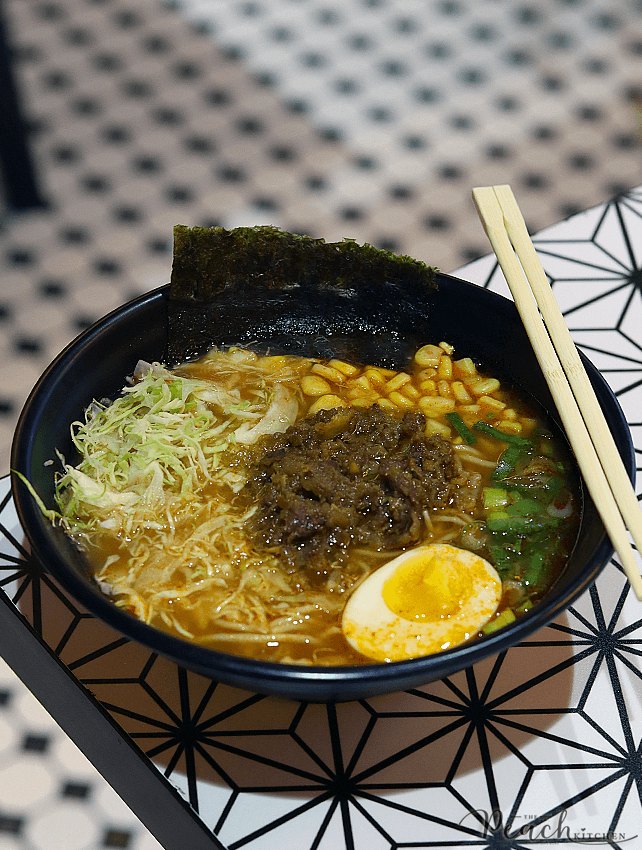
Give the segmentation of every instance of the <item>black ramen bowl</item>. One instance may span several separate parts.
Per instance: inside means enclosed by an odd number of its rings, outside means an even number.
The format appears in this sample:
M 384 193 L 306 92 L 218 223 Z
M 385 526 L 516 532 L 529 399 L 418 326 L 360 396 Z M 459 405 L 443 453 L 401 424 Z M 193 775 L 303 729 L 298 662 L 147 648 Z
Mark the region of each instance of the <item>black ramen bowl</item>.
M 471 356 L 485 371 L 508 382 L 531 398 L 559 426 L 559 417 L 513 302 L 489 291 L 447 275 L 438 275 L 438 289 L 430 294 L 406 292 L 398 300 L 392 292 L 309 296 L 296 290 L 239 298 L 237 293 L 222 296 L 214 308 L 212 343 L 221 345 L 258 341 L 263 347 L 316 356 L 352 356 L 363 362 L 402 367 L 420 344 L 445 340 L 454 345 L 457 357 Z M 91 579 L 84 556 L 68 538 L 44 518 L 24 484 L 14 475 L 13 493 L 19 517 L 33 551 L 62 586 L 94 615 L 132 639 L 207 677 L 256 692 L 312 701 L 347 700 L 409 689 L 446 677 L 519 642 L 550 622 L 590 586 L 612 555 L 612 547 L 590 497 L 584 491 L 581 524 L 575 548 L 556 583 L 533 609 L 506 627 L 486 637 L 431 656 L 387 664 L 323 668 L 269 663 L 214 651 L 149 627 L 114 605 Z M 54 506 L 54 482 L 56 449 L 70 460 L 74 457 L 69 428 L 92 400 L 116 396 L 139 359 L 163 361 L 167 357 L 169 287 L 162 287 L 121 307 L 84 332 L 57 357 L 35 386 L 21 414 L 12 449 L 12 468 L 26 476 L 49 508 Z M 621 408 L 600 373 L 587 359 L 583 360 L 630 477 L 635 469 L 631 436 Z

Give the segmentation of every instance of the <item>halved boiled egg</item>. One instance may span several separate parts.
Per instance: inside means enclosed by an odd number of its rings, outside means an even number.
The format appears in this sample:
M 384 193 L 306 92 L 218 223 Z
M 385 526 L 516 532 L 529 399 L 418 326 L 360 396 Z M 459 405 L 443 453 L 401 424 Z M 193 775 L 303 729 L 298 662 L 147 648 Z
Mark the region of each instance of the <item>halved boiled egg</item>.
M 353 592 L 344 609 L 342 627 L 346 639 L 361 654 L 378 661 L 397 661 L 423 656 L 451 648 L 474 636 L 490 619 L 497 609 L 502 593 L 501 579 L 492 565 L 474 553 L 446 544 L 432 544 L 409 550 L 378 569 Z

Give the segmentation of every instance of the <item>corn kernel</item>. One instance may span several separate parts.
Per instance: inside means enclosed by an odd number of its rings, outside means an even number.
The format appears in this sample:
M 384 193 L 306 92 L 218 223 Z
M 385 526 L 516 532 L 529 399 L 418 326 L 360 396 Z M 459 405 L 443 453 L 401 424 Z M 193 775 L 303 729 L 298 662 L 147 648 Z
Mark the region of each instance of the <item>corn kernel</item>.
M 502 412 L 503 419 L 508 420 L 517 420 L 518 416 L 518 412 L 512 408 L 505 408 Z
M 345 376 L 338 370 L 316 362 L 311 368 L 311 372 L 324 378 L 334 383 L 343 383 L 345 380 Z
M 350 406 L 361 409 L 366 409 L 371 407 L 375 403 L 376 399 L 369 398 L 365 396 L 359 396 L 350 400 Z
M 396 412 L 399 410 L 394 403 L 387 398 L 383 397 L 379 397 L 375 402 L 378 406 L 385 410 L 392 412 Z
M 374 367 L 370 367 L 364 371 L 364 375 L 373 387 L 378 389 L 382 387 L 386 382 L 386 378 L 379 369 Z
M 451 387 L 450 383 L 446 380 L 439 380 L 437 384 L 437 391 L 440 397 L 447 398 L 453 398 L 452 394 Z
M 414 407 L 414 402 L 396 390 L 388 394 L 388 399 L 394 404 L 401 409 L 409 409 Z
M 401 391 L 405 396 L 414 401 L 418 400 L 421 396 L 420 392 L 412 383 L 408 383 L 403 386 Z
M 331 392 L 331 385 L 323 378 L 316 375 L 306 375 L 301 380 L 301 388 L 304 394 L 308 396 L 321 396 Z
M 468 404 L 466 405 L 460 405 L 457 407 L 457 411 L 462 417 L 469 416 L 478 416 L 481 410 L 480 404 Z
M 467 387 L 477 396 L 487 395 L 498 390 L 500 386 L 500 382 L 494 378 L 479 378 L 466 380 Z
M 364 375 L 359 376 L 359 377 L 351 379 L 348 384 L 351 388 L 353 387 L 357 387 L 367 391 L 372 389 L 372 386 L 368 378 Z
M 437 390 L 437 385 L 436 381 L 428 379 L 420 382 L 419 389 L 426 395 L 434 394 Z
M 533 418 L 526 417 L 522 417 L 521 420 L 522 424 L 523 432 L 527 432 L 530 433 L 538 424 L 537 420 Z
M 453 381 L 451 385 L 452 394 L 460 404 L 468 404 L 472 402 L 472 398 L 467 391 L 465 385 L 460 381 Z
M 414 356 L 415 363 L 422 368 L 429 367 L 437 367 L 443 352 L 437 345 L 427 344 L 418 349 Z
M 452 360 L 449 356 L 445 354 L 441 356 L 437 370 L 437 377 L 440 379 L 452 379 Z
M 424 396 L 419 400 L 418 405 L 421 411 L 427 416 L 436 416 L 455 411 L 455 400 L 441 397 L 428 397 Z
M 475 365 L 471 358 L 462 358 L 462 359 L 455 361 L 453 365 L 456 373 L 461 377 L 471 377 L 477 374 L 476 366 Z
M 359 387 L 352 387 L 347 391 L 346 395 L 348 399 L 353 400 L 357 398 L 365 398 L 370 400 L 371 402 L 376 400 L 378 397 L 378 393 L 373 390 L 366 390 Z
M 522 426 L 521 422 L 516 421 L 504 420 L 500 420 L 495 423 L 495 427 L 499 430 L 505 433 L 514 434 L 520 434 L 522 430 Z
M 411 381 L 411 376 L 406 373 L 401 372 L 397 374 L 386 383 L 384 390 L 388 394 L 399 389 L 407 383 Z
M 506 409 L 506 404 L 503 402 L 490 396 L 482 395 L 477 399 L 479 405 L 487 409 L 495 411 L 500 411 Z
M 423 369 L 416 373 L 416 380 L 420 381 L 420 382 L 425 380 L 434 379 L 437 377 L 437 370 L 434 368 L 426 368 L 428 369 Z
M 355 375 L 360 369 L 356 366 L 337 359 L 332 359 L 327 363 L 328 367 L 333 368 L 337 370 L 346 376 L 350 377 Z
M 326 394 L 316 399 L 310 407 L 308 413 L 313 414 L 321 410 L 329 410 L 334 408 L 345 407 L 346 403 L 338 396 L 333 394 Z
M 424 430 L 425 436 L 430 436 L 436 434 L 450 440 L 452 432 L 449 426 L 434 420 L 428 418 Z

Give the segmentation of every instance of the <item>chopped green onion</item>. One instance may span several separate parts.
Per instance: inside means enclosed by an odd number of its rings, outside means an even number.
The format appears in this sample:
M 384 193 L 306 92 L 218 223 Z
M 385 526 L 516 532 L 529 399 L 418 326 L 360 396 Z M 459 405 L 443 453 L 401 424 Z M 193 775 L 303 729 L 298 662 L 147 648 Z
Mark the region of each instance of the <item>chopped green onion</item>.
M 549 554 L 548 549 L 536 549 L 531 555 L 523 580 L 525 585 L 531 588 L 538 583 L 542 576 L 542 571 L 545 561 Z
M 446 413 L 446 417 L 462 438 L 467 444 L 471 445 L 477 443 L 477 438 L 464 422 L 460 415 L 454 411 L 450 413 Z
M 513 504 L 509 506 L 508 511 L 509 515 L 516 516 L 528 516 L 537 515 L 542 513 L 542 505 L 530 498 L 521 498 Z
M 522 460 L 527 455 L 523 448 L 515 445 L 509 445 L 507 449 L 502 454 L 495 469 L 491 474 L 490 478 L 494 481 L 505 479 L 513 472 L 518 462 Z
M 540 584 L 547 577 L 544 573 L 550 561 L 559 549 L 560 545 L 560 541 L 558 537 L 552 537 L 548 536 L 543 539 L 540 535 L 540 539 L 534 541 L 535 547 L 531 554 L 523 579 L 524 584 L 530 587 Z
M 483 506 L 486 511 L 492 511 L 510 504 L 510 499 L 507 490 L 498 488 L 486 487 L 483 491 Z
M 516 620 L 516 615 L 510 608 L 506 608 L 496 617 L 488 622 L 482 629 L 482 633 L 486 635 L 494 632 L 508 625 Z
M 487 526 L 490 531 L 512 534 L 519 534 L 523 535 L 555 527 L 559 522 L 551 519 L 539 521 L 531 517 L 517 516 L 498 516 L 495 518 L 489 517 L 487 520 Z
M 534 446 L 533 442 L 528 439 L 517 435 L 504 433 L 499 429 L 482 420 L 478 420 L 472 427 L 480 431 L 487 435 L 513 446 L 518 446 L 524 449 L 532 450 Z
M 507 520 L 510 519 L 510 515 L 507 511 L 497 510 L 492 510 L 487 517 L 487 523 L 489 520 L 494 522 L 498 520 L 503 519 Z
M 553 497 L 556 495 L 563 486 L 563 481 L 559 476 L 553 475 L 540 475 L 522 476 L 515 476 L 505 481 L 505 486 L 512 491 L 520 493 L 529 493 L 534 492 Z
M 487 546 L 492 562 L 503 581 L 516 578 L 516 564 L 512 552 L 507 549 L 504 545 L 497 545 L 490 539 Z

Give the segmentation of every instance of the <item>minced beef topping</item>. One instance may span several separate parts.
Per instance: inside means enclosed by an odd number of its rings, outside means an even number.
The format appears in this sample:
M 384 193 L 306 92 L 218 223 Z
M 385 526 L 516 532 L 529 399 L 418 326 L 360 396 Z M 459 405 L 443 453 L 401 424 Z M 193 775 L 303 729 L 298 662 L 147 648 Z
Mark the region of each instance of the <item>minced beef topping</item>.
M 420 412 L 407 412 L 401 421 L 376 405 L 366 410 L 343 409 L 323 410 L 278 434 L 264 439 L 248 487 L 259 508 L 253 519 L 253 534 L 259 543 L 268 547 L 279 547 L 296 566 L 308 565 L 320 572 L 340 558 L 350 544 L 386 549 L 402 548 L 418 543 L 425 531 L 425 511 L 451 505 L 469 511 L 473 509 L 477 493 L 477 476 L 465 473 L 448 442 L 439 436 L 425 437 L 425 417 Z

